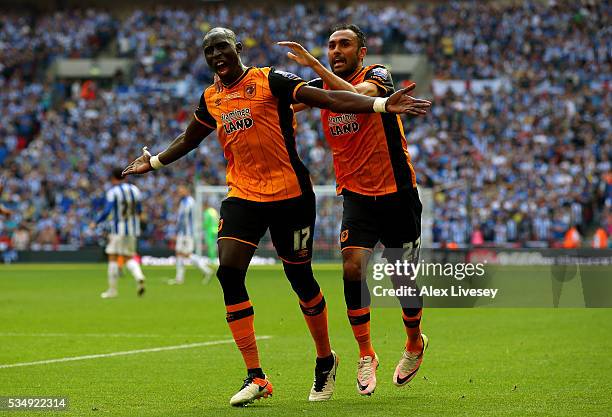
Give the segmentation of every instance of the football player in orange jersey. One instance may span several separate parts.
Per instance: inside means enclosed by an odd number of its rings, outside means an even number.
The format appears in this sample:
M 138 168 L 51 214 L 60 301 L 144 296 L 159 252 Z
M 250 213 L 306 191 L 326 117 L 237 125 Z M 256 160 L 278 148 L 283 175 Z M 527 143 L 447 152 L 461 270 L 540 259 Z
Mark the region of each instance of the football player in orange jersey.
M 361 395 L 371 395 L 376 387 L 376 372 L 379 361 L 370 339 L 370 296 L 363 270 L 375 245 L 380 241 L 385 247 L 385 255 L 389 261 L 409 255 L 417 263 L 420 243 L 422 208 L 416 186 L 416 178 L 409 154 L 401 120 L 396 114 L 350 114 L 322 108 L 321 115 L 325 136 L 332 150 L 338 194 L 343 196 L 343 217 L 340 239 L 343 261 L 343 279 L 348 318 L 360 351 L 357 375 L 357 389 Z M 328 90 L 341 89 L 373 97 L 390 97 L 395 91 L 390 72 L 382 65 L 364 66 L 363 61 L 367 52 L 365 34 L 355 25 L 336 25 L 329 39 L 327 53 L 331 71 L 327 69 L 297 42 L 281 42 L 277 44 L 291 48 L 288 57 L 301 64 L 310 67 L 321 77 L 308 84 Z M 403 352 L 395 371 L 393 381 L 396 386 L 403 386 L 413 379 L 419 368 L 429 340 L 421 331 L 422 300 L 406 297 L 401 300 L 403 322 L 407 337 Z M 413 108 L 408 114 L 416 116 L 426 114 L 428 106 Z M 293 107 L 297 111 L 306 107 L 299 104 Z M 402 285 L 395 276 L 394 285 Z M 408 89 L 416 87 L 413 82 Z
M 400 91 L 386 99 L 376 99 L 345 91 L 332 92 L 309 86 L 297 76 L 271 68 L 245 67 L 240 58 L 241 44 L 230 29 L 216 27 L 206 34 L 202 45 L 207 62 L 223 83 L 223 88 L 219 91 L 213 86 L 206 89 L 187 129 L 159 154 L 152 157 L 146 150 L 124 170 L 124 175 L 142 174 L 172 163 L 197 147 L 215 129 L 227 160 L 226 178 L 230 192 L 221 205 L 218 243 L 220 264 L 217 275 L 223 290 L 227 321 L 247 368 L 247 376 L 241 388 L 230 400 L 231 405 L 240 406 L 272 394 L 272 385 L 261 369 L 254 330 L 254 313 L 245 285 L 246 271 L 260 239 L 268 228 L 287 277 L 296 293 L 317 350 L 315 377 L 309 396 L 310 401 L 328 400 L 333 394 L 338 359 L 329 344 L 326 303 L 311 269 L 312 242 L 315 219 L 315 200 L 308 171 L 298 156 L 295 144 L 295 119 L 291 105 L 298 102 L 343 113 L 366 113 L 381 112 L 404 113 L 423 105 L 410 97 L 406 91 Z

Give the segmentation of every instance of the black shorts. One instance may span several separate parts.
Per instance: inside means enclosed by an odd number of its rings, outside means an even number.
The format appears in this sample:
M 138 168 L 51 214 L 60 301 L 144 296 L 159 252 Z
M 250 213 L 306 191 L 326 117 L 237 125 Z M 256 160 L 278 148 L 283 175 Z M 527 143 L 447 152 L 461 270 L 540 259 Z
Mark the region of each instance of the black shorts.
M 269 227 L 272 241 L 279 257 L 284 261 L 290 263 L 304 263 L 310 261 L 312 256 L 313 236 L 316 216 L 315 197 L 311 192 L 296 198 L 272 202 L 256 202 L 234 197 L 230 197 L 224 200 L 221 205 L 218 239 L 234 239 L 256 247 Z
M 420 246 L 422 206 L 416 188 L 378 197 L 366 196 L 346 191 L 342 193 L 344 199 L 343 204 L 343 216 L 340 239 L 341 249 L 354 248 L 373 249 L 379 240 L 386 248 L 399 248 L 412 247 L 411 243 L 415 246 Z

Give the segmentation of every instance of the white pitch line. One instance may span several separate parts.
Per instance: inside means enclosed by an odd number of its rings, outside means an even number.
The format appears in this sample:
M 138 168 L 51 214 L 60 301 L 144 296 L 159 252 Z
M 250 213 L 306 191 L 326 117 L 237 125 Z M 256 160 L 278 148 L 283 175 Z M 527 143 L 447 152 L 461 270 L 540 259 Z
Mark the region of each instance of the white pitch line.
M 233 343 L 234 339 L 229 339 L 225 340 L 221 340 L 205 342 L 160 347 L 107 353 L 103 354 L 97 354 L 53 359 L 47 360 L 0 365 L 0 369 L 29 366 L 76 361 L 110 357 L 131 355 L 145 353 L 167 351 L 216 345 Z M 270 339 L 272 336 L 259 336 L 255 339 L 260 340 Z
M 96 337 L 107 338 L 105 337 L 114 338 L 154 338 L 177 337 L 210 337 L 211 335 L 181 334 L 171 334 L 167 335 L 159 334 L 143 334 L 121 333 L 30 333 L 8 332 L 0 333 L 0 337 Z

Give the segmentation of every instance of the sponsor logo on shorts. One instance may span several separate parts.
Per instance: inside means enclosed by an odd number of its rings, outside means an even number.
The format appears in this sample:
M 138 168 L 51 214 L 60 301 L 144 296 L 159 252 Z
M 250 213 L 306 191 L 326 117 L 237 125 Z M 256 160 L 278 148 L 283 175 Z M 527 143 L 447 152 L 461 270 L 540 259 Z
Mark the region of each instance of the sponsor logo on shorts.
M 348 239 L 349 231 L 348 229 L 342 231 L 340 237 L 340 241 L 343 243 Z
M 218 227 L 218 231 L 219 233 L 222 229 L 223 225 L 223 219 L 219 219 Z

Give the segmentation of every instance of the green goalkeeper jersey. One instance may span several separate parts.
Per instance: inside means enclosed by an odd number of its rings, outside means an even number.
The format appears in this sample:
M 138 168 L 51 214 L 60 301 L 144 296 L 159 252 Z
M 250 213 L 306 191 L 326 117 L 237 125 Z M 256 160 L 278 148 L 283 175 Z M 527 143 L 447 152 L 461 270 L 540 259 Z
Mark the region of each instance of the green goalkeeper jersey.
M 212 208 L 213 207 L 209 207 L 204 211 L 203 220 L 203 228 L 206 235 L 212 236 L 216 236 L 218 229 L 219 215 L 216 209 Z

